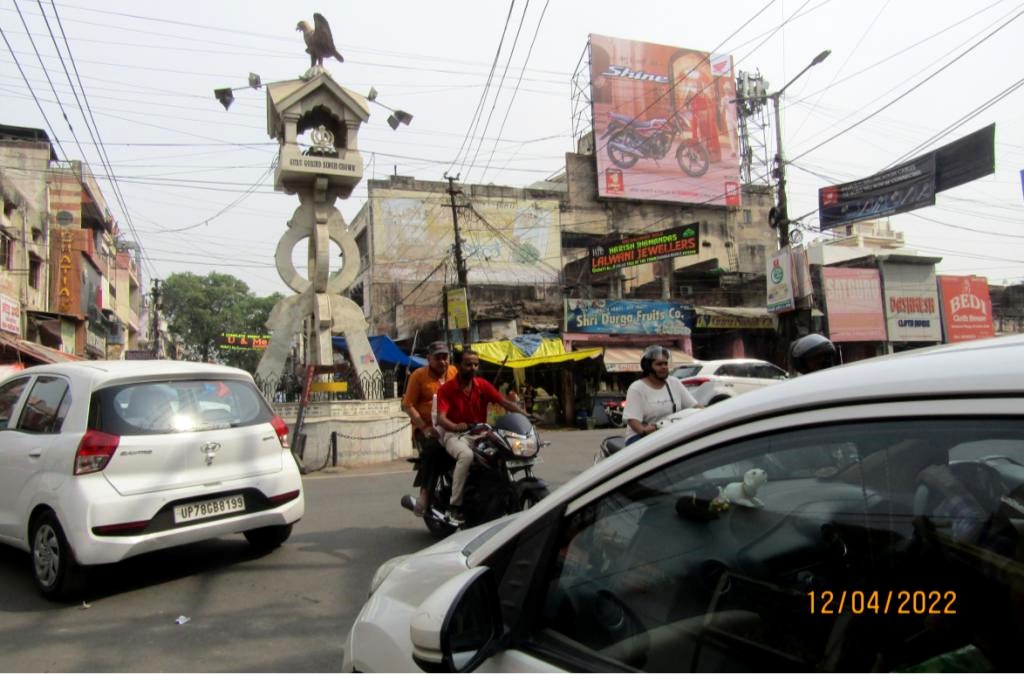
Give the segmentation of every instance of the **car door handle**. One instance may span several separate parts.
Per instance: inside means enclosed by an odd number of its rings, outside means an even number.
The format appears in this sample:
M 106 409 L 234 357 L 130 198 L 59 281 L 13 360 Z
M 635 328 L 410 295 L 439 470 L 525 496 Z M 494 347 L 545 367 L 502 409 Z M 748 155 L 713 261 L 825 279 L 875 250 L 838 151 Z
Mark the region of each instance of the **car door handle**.
M 29 458 L 37 458 L 41 457 L 43 451 L 42 448 L 34 448 L 29 451 Z

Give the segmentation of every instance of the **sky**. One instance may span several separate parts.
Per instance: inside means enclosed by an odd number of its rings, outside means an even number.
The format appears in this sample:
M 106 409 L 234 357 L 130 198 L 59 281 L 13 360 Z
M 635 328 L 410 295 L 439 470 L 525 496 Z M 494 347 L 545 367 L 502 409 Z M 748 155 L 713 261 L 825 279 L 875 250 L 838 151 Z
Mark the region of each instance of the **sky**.
M 324 62 L 335 81 L 360 94 L 376 88 L 379 102 L 413 114 L 411 125 L 390 129 L 385 108 L 374 105 L 359 138 L 367 178 L 384 178 L 395 173 L 431 181 L 458 174 L 462 181 L 523 187 L 561 172 L 566 152 L 575 150 L 572 76 L 586 64 L 589 33 L 733 55 L 736 71 L 760 72 L 773 92 L 799 73 L 824 48 L 832 54 L 789 86 L 781 99 L 790 217 L 803 215 L 804 241 L 825 237 L 817 231 L 817 189 L 827 185 L 855 180 L 996 123 L 996 173 L 937 195 L 936 205 L 891 218 L 891 226 L 919 253 L 942 258 L 939 273 L 984 275 L 995 284 L 1024 282 L 1024 94 L 1019 67 L 1024 51 L 1024 3 L 1005 1 L 967 3 L 942 0 L 729 0 L 725 2 L 562 0 L 477 1 L 393 0 L 386 2 L 148 1 L 0 0 L 0 123 L 46 129 L 58 142 L 59 159 L 83 159 L 93 168 L 123 235 L 142 244 L 144 283 L 179 272 L 233 274 L 258 296 L 290 292 L 278 276 L 272 257 L 298 199 L 273 190 L 271 168 L 278 146 L 266 133 L 266 91 L 246 88 L 251 71 L 267 82 L 295 79 L 310 65 L 296 23 L 324 13 L 345 62 Z M 365 180 L 339 208 L 349 223 L 366 200 Z M 239 88 L 228 111 L 213 96 L 214 88 Z M 301 244 L 293 256 L 299 268 L 306 255 Z

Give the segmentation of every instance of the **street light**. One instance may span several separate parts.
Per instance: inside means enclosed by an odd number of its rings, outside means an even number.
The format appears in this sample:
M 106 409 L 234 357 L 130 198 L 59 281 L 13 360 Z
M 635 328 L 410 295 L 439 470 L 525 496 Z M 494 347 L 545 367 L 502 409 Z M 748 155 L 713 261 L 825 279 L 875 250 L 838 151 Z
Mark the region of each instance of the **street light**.
M 780 109 L 780 100 L 782 93 L 812 67 L 821 63 L 830 55 L 831 51 L 827 49 L 820 53 L 792 79 L 776 92 L 765 96 L 773 101 L 775 120 L 777 150 L 775 160 L 778 173 L 778 189 L 777 206 L 769 213 L 769 221 L 771 225 L 779 229 L 779 242 L 780 250 L 790 244 L 789 229 L 788 208 L 785 178 L 785 162 L 782 147 L 782 139 Z

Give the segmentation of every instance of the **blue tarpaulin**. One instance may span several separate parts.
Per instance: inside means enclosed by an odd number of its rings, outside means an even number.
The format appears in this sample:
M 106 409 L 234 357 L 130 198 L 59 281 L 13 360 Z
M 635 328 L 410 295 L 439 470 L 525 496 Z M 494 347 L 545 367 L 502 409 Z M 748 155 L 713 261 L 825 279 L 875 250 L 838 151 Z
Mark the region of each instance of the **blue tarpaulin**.
M 419 357 L 406 355 L 387 335 L 369 336 L 370 345 L 377 360 L 383 363 L 396 364 L 402 366 L 410 366 L 414 369 L 427 364 L 426 360 Z M 332 340 L 334 348 L 341 350 L 347 354 L 347 343 L 344 337 L 334 336 Z

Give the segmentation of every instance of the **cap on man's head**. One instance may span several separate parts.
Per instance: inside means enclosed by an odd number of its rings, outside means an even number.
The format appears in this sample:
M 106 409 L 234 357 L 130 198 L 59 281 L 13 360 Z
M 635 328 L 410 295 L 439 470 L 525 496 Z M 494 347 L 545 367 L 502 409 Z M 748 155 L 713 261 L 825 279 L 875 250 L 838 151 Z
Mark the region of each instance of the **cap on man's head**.
M 449 354 L 450 352 L 448 345 L 445 341 L 435 341 L 430 344 L 427 351 L 428 355 L 433 356 L 439 354 Z

